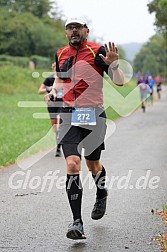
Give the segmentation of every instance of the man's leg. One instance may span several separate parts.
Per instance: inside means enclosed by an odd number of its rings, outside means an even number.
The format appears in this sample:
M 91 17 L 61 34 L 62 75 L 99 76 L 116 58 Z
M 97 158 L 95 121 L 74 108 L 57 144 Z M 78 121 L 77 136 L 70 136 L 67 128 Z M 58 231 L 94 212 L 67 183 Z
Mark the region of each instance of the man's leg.
M 106 195 L 105 181 L 106 175 L 106 171 L 104 167 L 103 167 L 99 161 L 99 160 L 94 161 L 88 160 L 86 160 L 87 165 L 90 171 L 92 172 L 92 176 L 95 182 L 97 188 L 97 192 L 96 194 L 98 199 L 101 199 L 105 197 Z
M 91 215 L 92 219 L 97 220 L 97 219 L 101 219 L 104 215 L 106 210 L 106 205 L 107 197 L 108 193 L 106 188 L 105 185 L 106 172 L 105 169 L 98 160 L 87 160 L 86 158 L 86 162 L 89 169 L 92 173 L 92 176 L 95 182 L 97 189 L 96 197 L 96 201 Z
M 83 229 L 83 223 L 81 215 L 82 192 L 82 187 L 80 179 L 80 173 L 79 175 L 81 164 L 81 162 L 80 155 L 69 155 L 68 157 L 68 153 L 75 153 L 77 150 L 77 144 L 71 145 L 73 144 L 64 144 L 66 145 L 62 145 L 64 154 L 66 158 L 67 170 L 66 190 L 73 217 L 74 222 L 69 227 L 67 233 L 67 238 L 74 239 L 85 239 L 85 237 Z
M 68 198 L 73 215 L 73 217 L 74 221 L 78 219 L 79 219 L 82 221 L 81 215 L 81 211 L 82 193 L 82 187 L 80 179 L 80 174 L 79 176 L 81 162 L 79 157 L 73 155 L 66 158 L 67 170 L 67 171 L 66 190 Z

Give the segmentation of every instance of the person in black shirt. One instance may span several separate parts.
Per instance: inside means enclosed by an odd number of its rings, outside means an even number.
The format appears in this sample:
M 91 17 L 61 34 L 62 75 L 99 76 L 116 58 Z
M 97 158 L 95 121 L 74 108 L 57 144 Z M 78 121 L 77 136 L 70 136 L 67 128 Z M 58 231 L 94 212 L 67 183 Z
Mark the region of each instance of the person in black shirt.
M 62 90 L 60 90 L 59 93 L 59 97 L 58 101 L 59 103 L 59 107 L 56 107 L 55 104 L 56 103 L 50 102 L 47 103 L 47 107 L 49 114 L 51 122 L 51 124 L 53 127 L 54 131 L 58 134 L 59 125 L 60 121 L 60 112 L 62 100 Z M 55 74 L 56 64 L 55 61 L 52 65 L 53 74 L 49 76 L 44 80 L 43 84 L 41 84 L 39 89 L 38 92 L 40 94 L 50 93 L 50 92 L 52 89 L 53 84 L 55 80 Z M 56 153 L 55 156 L 57 157 L 61 156 L 61 152 L 60 148 L 61 146 L 62 145 L 58 144 L 56 149 Z

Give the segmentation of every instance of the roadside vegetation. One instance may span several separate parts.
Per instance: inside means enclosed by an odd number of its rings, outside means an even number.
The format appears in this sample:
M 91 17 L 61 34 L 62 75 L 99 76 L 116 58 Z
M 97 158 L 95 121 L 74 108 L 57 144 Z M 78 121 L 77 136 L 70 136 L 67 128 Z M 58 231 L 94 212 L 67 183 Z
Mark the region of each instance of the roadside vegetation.
M 164 231 L 164 232 L 154 237 L 153 240 L 154 241 L 159 243 L 161 247 L 161 251 L 166 252 L 167 252 L 167 230 Z M 161 210 L 156 210 L 158 209 L 154 210 L 152 208 L 152 214 L 154 214 L 158 216 L 160 216 L 164 223 L 164 224 L 166 228 L 167 222 L 167 203 L 163 205 L 163 209 Z
M 33 113 L 47 113 L 47 109 L 43 100 L 43 96 L 38 95 L 38 90 L 39 86 L 43 81 L 42 73 L 50 70 L 46 69 L 34 70 L 39 72 L 39 78 L 33 78 L 32 76 L 33 70 L 12 65 L 9 66 L 1 66 L 0 79 L 0 94 L 1 92 L 0 107 L 1 107 L 0 114 L 1 121 L 0 128 L 0 140 L 1 144 L 0 155 L 0 166 L 1 166 L 15 162 L 16 158 L 22 153 L 47 134 L 51 127 L 49 117 L 45 119 L 39 119 L 33 118 Z M 22 101 L 38 101 L 43 102 L 44 107 L 19 107 L 18 103 Z M 121 89 L 114 86 L 120 92 L 125 96 L 132 90 L 134 86 L 133 81 Z M 107 112 L 107 116 L 109 120 L 114 120 L 120 116 L 111 107 Z M 108 83 L 105 88 L 105 99 L 106 107 L 110 102 L 111 97 Z M 49 142 L 48 145 L 42 146 L 45 148 L 49 148 Z M 40 149 L 36 149 L 36 151 L 40 151 Z
M 43 77 L 36 79 L 32 78 L 32 70 L 26 69 L 16 66 L 5 66 L 1 67 L 0 80 L 0 94 L 1 92 L 0 105 L 1 108 L 0 113 L 1 122 L 0 125 L 0 140 L 1 144 L 0 153 L 0 166 L 1 166 L 7 163 L 13 163 L 17 157 L 19 155 L 46 134 L 50 127 L 50 121 L 46 119 L 40 119 L 38 120 L 33 118 L 33 113 L 47 113 L 46 107 L 38 108 L 28 108 L 18 107 L 18 102 L 23 101 L 43 101 L 42 95 L 40 97 L 37 92 L 39 85 L 43 82 Z M 41 74 L 44 71 L 40 70 Z

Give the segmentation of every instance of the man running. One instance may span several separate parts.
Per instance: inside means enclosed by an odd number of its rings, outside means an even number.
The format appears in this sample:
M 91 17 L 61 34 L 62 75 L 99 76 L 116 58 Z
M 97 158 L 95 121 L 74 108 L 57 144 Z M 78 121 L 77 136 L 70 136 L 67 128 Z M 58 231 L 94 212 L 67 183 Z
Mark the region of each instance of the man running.
M 62 146 L 63 151 L 67 167 L 67 173 L 66 190 L 73 217 L 73 222 L 68 228 L 66 236 L 71 239 L 85 239 L 81 209 L 82 196 L 83 190 L 80 179 L 81 159 L 81 151 L 83 147 L 85 151 L 84 155 L 88 169 L 91 173 L 97 187 L 96 200 L 90 217 L 94 220 L 101 219 L 104 215 L 106 210 L 107 192 L 105 185 L 106 170 L 100 161 L 101 151 L 104 150 L 104 139 L 106 131 L 106 117 L 103 105 L 103 75 L 105 71 L 108 74 L 115 84 L 122 86 L 124 81 L 122 72 L 119 68 L 118 59 L 118 50 L 114 43 L 109 42 L 109 45 L 102 46 L 96 43 L 87 41 L 87 37 L 89 33 L 89 29 L 85 20 L 80 18 L 71 18 L 66 21 L 65 26 L 65 33 L 69 43 L 66 47 L 59 49 L 56 53 L 56 64 L 57 76 L 62 80 L 63 90 L 63 106 L 61 116 L 62 122 L 59 129 L 59 142 Z M 54 95 L 56 101 L 56 96 L 59 89 L 60 83 L 55 83 L 50 95 Z M 49 99 L 49 95 L 45 99 Z

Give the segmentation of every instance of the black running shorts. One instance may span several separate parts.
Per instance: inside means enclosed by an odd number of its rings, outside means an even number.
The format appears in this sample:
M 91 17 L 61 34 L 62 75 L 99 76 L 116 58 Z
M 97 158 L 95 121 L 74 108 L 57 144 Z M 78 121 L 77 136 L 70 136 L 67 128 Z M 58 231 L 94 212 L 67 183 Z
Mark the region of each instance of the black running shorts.
M 48 103 L 48 104 L 47 108 L 49 113 L 50 119 L 54 119 L 56 118 L 58 114 L 60 114 L 63 102 L 62 103 L 62 99 L 59 98 L 59 101 L 58 98 L 56 102 L 52 102 L 52 101 Z
M 65 158 L 71 155 L 75 155 L 81 157 L 81 152 L 83 147 L 84 149 L 84 155 L 86 159 L 91 160 L 98 160 L 100 159 L 101 151 L 105 148 L 104 144 L 104 140 L 106 132 L 106 117 L 104 109 L 101 107 L 96 107 L 96 125 L 91 126 L 93 125 L 72 126 L 71 124 L 71 120 L 72 108 L 66 107 L 68 108 L 62 108 L 61 115 L 61 123 L 59 127 L 59 131 L 58 135 L 57 142 L 61 144 L 62 146 Z

